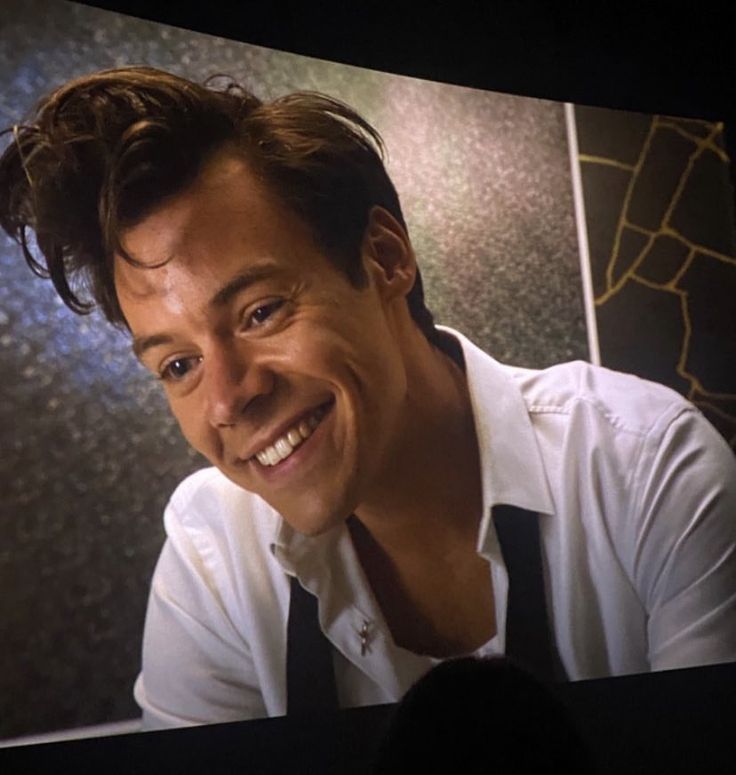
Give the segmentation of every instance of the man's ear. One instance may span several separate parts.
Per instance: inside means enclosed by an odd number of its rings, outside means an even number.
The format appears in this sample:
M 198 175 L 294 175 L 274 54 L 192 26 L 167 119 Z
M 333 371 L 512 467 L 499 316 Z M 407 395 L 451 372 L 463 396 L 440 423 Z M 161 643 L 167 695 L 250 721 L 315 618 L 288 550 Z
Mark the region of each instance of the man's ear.
M 361 252 L 365 269 L 373 278 L 377 288 L 383 297 L 387 299 L 407 295 L 414 284 L 416 273 L 416 259 L 406 231 L 393 215 L 379 205 L 371 208 L 363 238 Z

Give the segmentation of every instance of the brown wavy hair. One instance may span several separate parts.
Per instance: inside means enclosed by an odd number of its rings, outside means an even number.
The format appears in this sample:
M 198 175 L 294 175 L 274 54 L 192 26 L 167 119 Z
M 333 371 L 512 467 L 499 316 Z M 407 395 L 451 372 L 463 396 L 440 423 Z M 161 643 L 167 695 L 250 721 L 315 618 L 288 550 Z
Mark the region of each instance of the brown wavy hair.
M 384 147 L 379 133 L 351 108 L 327 96 L 310 92 L 293 93 L 266 104 L 225 75 L 211 78 L 202 85 L 151 67 L 128 67 L 99 72 L 68 82 L 40 101 L 30 122 L 4 131 L 13 135 L 0 160 L 0 226 L 19 244 L 30 267 L 37 274 L 51 279 L 63 302 L 75 312 L 86 315 L 97 303 L 110 323 L 127 326 L 114 287 L 113 256 L 117 253 L 133 264 L 138 262 L 121 247 L 122 232 L 144 219 L 160 202 L 184 190 L 196 177 L 212 153 L 229 142 L 240 150 L 257 176 L 279 196 L 282 202 L 306 222 L 332 262 L 359 288 L 366 282 L 360 258 L 360 248 L 370 209 L 376 205 L 385 208 L 406 229 L 398 196 L 383 164 Z M 438 334 L 424 300 L 420 272 L 407 298 L 411 315 L 429 340 L 436 343 Z

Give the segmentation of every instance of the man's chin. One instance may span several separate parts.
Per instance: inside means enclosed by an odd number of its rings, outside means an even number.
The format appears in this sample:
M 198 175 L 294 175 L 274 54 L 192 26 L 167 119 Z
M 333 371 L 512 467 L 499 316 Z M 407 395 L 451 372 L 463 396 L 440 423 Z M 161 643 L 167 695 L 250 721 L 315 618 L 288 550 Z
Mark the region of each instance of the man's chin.
M 303 493 L 300 497 L 291 498 L 261 491 L 246 484 L 238 473 L 223 467 L 217 466 L 224 475 L 240 488 L 259 497 L 278 513 L 293 530 L 307 537 L 318 537 L 345 523 L 354 510 L 349 498 L 339 497 L 340 504 L 332 502 L 322 494 L 307 495 Z
M 347 520 L 350 514 L 328 517 L 323 514 L 310 519 L 305 513 L 297 514 L 290 510 L 287 512 L 276 507 L 271 504 L 273 508 L 280 513 L 286 523 L 296 532 L 306 537 L 315 538 L 326 534 L 344 524 Z

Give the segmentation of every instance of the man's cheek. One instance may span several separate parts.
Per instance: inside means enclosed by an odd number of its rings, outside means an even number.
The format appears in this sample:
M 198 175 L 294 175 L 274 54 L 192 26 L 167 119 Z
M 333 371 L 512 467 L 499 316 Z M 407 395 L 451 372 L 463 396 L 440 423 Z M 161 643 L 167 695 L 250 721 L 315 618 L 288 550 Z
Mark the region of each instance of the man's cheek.
M 177 423 L 182 434 L 191 447 L 209 459 L 212 453 L 208 449 L 209 444 L 203 417 L 197 421 L 196 416 L 189 412 L 185 411 L 182 407 L 170 402 L 170 409 Z

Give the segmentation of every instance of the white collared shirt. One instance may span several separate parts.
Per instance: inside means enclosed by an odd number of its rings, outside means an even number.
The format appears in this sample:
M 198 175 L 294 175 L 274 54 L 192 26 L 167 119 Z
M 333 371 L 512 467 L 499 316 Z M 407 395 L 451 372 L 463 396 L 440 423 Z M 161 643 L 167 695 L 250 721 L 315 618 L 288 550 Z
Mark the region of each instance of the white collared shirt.
M 577 361 L 539 371 L 502 366 L 456 332 L 446 329 L 462 347 L 480 451 L 484 516 L 479 531 L 478 552 L 490 562 L 498 633 L 484 651 L 503 653 L 508 579 L 490 514 L 493 504 L 510 504 L 539 513 L 548 612 L 557 649 L 568 676 L 574 680 L 736 660 L 736 461 L 730 449 L 697 409 L 668 388 Z M 237 487 L 212 467 L 189 476 L 174 492 L 164 516 L 167 538 L 154 574 L 144 634 L 143 668 L 134 689 L 147 729 L 281 715 L 286 712 L 286 630 L 292 574 L 318 597 L 321 628 L 335 648 L 335 671 L 341 707 L 394 702 L 437 661 L 396 647 L 364 575 L 345 525 L 313 539 L 295 533 L 265 501 Z

